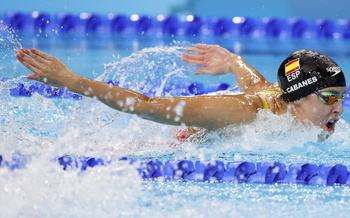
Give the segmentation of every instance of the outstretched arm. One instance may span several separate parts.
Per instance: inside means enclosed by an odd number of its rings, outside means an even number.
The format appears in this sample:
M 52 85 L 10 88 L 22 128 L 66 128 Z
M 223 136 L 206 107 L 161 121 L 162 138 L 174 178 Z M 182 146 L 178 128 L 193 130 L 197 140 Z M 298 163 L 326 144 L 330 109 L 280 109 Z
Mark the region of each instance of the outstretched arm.
M 78 75 L 73 72 L 62 62 L 57 58 L 35 49 L 21 49 L 16 56 L 20 62 L 34 73 L 26 78 L 35 80 L 58 87 L 62 87 L 79 94 L 97 99 L 109 106 L 117 110 L 128 113 L 135 114 L 143 118 L 161 123 L 172 125 L 179 125 L 183 124 L 210 129 L 221 128 L 231 124 L 251 122 L 255 117 L 258 109 L 263 106 L 259 97 L 253 95 L 219 96 L 170 97 L 155 97 L 151 98 L 139 93 L 119 87 L 86 78 Z
M 236 80 L 240 88 L 244 92 L 257 92 L 263 90 L 274 90 L 279 89 L 278 85 L 274 83 L 270 83 L 257 71 L 247 63 L 245 61 L 242 57 L 236 54 L 230 52 L 226 49 L 217 45 L 195 44 L 194 47 L 187 48 L 189 49 L 187 50 L 194 53 L 183 53 L 183 60 L 188 63 L 201 66 L 205 68 L 200 68 L 195 71 L 195 74 L 204 74 L 217 75 L 233 73 L 236 77 Z

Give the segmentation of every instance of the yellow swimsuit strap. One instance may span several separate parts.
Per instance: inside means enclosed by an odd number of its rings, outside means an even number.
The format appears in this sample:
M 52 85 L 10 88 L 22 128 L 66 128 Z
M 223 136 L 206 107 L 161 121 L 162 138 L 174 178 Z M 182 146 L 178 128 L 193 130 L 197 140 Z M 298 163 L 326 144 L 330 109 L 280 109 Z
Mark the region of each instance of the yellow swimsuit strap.
M 260 96 L 262 94 L 276 94 L 281 92 L 278 91 L 262 91 L 254 93 L 261 98 L 260 99 L 262 100 L 263 105 L 263 109 L 269 109 L 269 107 L 268 103 L 266 99 Z
M 259 96 L 261 98 L 263 105 L 263 109 L 269 109 L 269 107 L 268 103 L 266 99 Z

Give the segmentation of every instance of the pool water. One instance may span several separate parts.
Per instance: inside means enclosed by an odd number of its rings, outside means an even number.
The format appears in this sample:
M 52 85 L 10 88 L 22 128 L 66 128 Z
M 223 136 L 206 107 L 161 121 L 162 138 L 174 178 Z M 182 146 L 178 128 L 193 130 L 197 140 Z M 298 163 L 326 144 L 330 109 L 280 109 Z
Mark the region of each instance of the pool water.
M 333 41 L 326 41 L 325 47 L 315 42 L 308 44 L 304 41 L 298 44 L 278 42 L 274 44 L 256 39 L 239 42 L 222 37 L 195 38 L 171 37 L 154 38 L 117 35 L 113 38 L 93 37 L 72 40 L 68 37 L 50 38 L 28 38 L 18 34 L 16 43 L 4 41 L 0 50 L 3 61 L 0 66 L 1 130 L 0 154 L 8 161 L 15 155 L 24 155 L 24 168 L 12 171 L 4 167 L 0 168 L 0 211 L 4 217 L 42 217 L 46 216 L 61 217 L 105 217 L 109 216 L 126 217 L 152 216 L 197 217 L 221 216 L 226 217 L 266 217 L 273 216 L 284 217 L 347 216 L 349 212 L 350 189 L 344 186 L 266 185 L 248 184 L 142 181 L 134 166 L 116 159 L 123 157 L 138 159 L 153 158 L 163 160 L 182 159 L 197 160 L 244 161 L 259 162 L 278 161 L 286 164 L 299 163 L 339 163 L 349 167 L 349 126 L 350 116 L 346 105 L 344 115 L 333 136 L 323 142 L 318 142 L 319 128 L 291 123 L 289 115 L 277 116 L 262 110 L 255 122 L 245 125 L 229 127 L 209 134 L 199 141 L 186 142 L 179 146 L 171 146 L 176 142 L 173 136 L 179 128 L 158 124 L 115 111 L 92 99 L 50 98 L 35 92 L 31 97 L 13 97 L 8 90 L 22 83 L 27 87 L 38 84 L 23 77 L 30 72 L 15 60 L 13 50 L 21 46 L 28 48 L 35 47 L 60 58 L 77 73 L 93 79 L 123 81 L 122 85 L 141 92 L 149 84 L 155 85 L 159 95 L 176 95 L 176 93 L 163 89 L 168 84 L 180 84 L 184 81 L 196 81 L 208 85 L 215 82 L 226 82 L 234 85 L 235 81 L 232 75 L 217 77 L 191 75 L 195 68 L 180 61 L 181 52 L 192 43 L 201 42 L 221 45 L 233 51 L 239 51 L 242 56 L 272 82 L 276 81 L 276 68 L 292 49 L 303 47 L 318 48 L 324 52 Z M 107 166 L 100 166 L 81 172 L 77 169 L 64 170 L 51 159 L 62 155 L 100 157 L 113 161 Z M 329 51 L 346 73 L 350 71 L 345 48 L 337 54 L 332 46 Z M 345 77 L 350 82 L 349 73 Z

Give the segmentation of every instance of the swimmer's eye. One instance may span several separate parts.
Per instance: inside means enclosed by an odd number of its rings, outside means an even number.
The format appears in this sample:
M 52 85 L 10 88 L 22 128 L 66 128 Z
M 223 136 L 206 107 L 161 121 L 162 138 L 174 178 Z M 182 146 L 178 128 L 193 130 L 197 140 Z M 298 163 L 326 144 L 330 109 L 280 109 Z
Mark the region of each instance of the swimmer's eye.
M 343 102 L 345 100 L 346 94 L 345 92 L 341 97 L 342 98 L 338 98 L 338 94 L 331 92 L 316 92 L 318 91 L 314 92 L 318 97 L 320 101 L 324 104 L 329 105 L 333 104 L 337 102 Z

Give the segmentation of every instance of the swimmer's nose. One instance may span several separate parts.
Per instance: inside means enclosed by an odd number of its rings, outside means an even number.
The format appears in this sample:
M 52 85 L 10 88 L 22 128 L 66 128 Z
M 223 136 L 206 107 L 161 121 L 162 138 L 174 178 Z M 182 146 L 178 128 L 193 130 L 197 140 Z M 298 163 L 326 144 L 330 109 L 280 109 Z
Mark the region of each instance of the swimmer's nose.
M 344 110 L 342 102 L 337 102 L 332 105 L 333 107 L 333 111 L 331 112 L 339 114 L 343 114 Z

